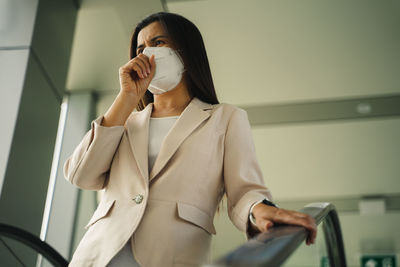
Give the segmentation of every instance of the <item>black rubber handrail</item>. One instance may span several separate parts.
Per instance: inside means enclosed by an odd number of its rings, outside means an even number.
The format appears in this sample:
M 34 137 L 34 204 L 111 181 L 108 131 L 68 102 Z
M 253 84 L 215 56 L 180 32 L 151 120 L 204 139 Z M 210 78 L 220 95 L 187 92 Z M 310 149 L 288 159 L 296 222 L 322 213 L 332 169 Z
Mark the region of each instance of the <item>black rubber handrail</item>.
M 53 248 L 48 244 L 36 236 L 31 233 L 19 228 L 6 224 L 0 223 L 0 237 L 3 236 L 18 241 L 27 246 L 31 248 L 40 254 L 49 262 L 56 267 L 68 267 L 68 261 L 63 257 Z
M 306 229 L 300 226 L 284 225 L 276 225 L 270 231 L 260 234 L 226 255 L 212 264 L 205 266 L 266 266 L 270 267 L 281 266 L 305 240 L 308 234 Z M 346 262 L 342 235 L 339 221 L 335 206 L 329 203 L 311 203 L 299 211 L 311 215 L 316 221 L 317 225 L 323 221 L 323 232 L 325 239 L 328 255 L 331 267 L 347 267 Z

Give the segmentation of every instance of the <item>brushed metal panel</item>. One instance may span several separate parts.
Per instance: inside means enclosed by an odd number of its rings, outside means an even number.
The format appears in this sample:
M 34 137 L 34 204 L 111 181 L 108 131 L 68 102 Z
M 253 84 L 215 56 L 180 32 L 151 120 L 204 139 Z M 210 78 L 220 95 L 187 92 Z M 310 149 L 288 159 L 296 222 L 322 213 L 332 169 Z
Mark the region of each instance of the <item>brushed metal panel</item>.
M 53 88 L 58 95 L 60 102 L 64 93 L 67 74 L 68 70 L 73 39 L 74 35 L 77 12 L 76 2 L 72 0 L 57 1 L 47 0 L 40 0 L 35 24 L 35 28 L 32 41 L 32 49 L 37 61 L 50 80 Z
M 40 233 L 42 218 L 45 202 L 58 123 L 60 106 L 46 80 L 39 69 L 38 64 L 30 56 L 26 73 L 26 77 L 18 112 L 17 122 L 15 127 L 13 139 L 1 196 L 0 207 L 0 217 L 2 222 L 16 226 L 27 230 L 36 235 Z M 20 257 L 27 266 L 34 266 L 36 262 L 36 253 L 25 254 Z M 2 261 L 3 266 L 14 266 L 12 265 Z
M 0 51 L 0 114 L 3 114 L 2 118 L 0 136 L 0 192 L 1 192 L 8 159 L 9 153 L 11 147 L 15 124 L 17 117 L 20 100 L 23 88 L 24 79 L 28 60 L 29 50 L 11 50 L 9 51 Z

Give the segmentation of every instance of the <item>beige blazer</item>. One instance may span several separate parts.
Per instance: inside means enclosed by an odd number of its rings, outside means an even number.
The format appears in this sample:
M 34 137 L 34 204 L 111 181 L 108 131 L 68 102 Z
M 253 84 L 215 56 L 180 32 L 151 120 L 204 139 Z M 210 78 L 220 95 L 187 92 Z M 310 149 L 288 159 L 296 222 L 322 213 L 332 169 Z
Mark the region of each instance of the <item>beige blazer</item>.
M 101 127 L 102 115 L 91 123 L 91 128 L 64 165 L 64 172 L 66 179 L 79 188 L 90 190 L 105 190 L 103 197 L 87 226 L 87 231 L 75 251 L 70 266 L 106 266 L 130 238 L 133 252 L 140 265 L 145 267 L 174 266 L 196 266 L 208 262 L 211 237 L 216 233 L 213 223 L 214 214 L 223 195 L 226 191 L 229 217 L 239 230 L 246 231 L 250 206 L 255 202 L 266 197 L 271 198 L 269 191 L 264 185 L 262 172 L 257 161 L 251 130 L 247 115 L 244 110 L 229 104 L 208 104 L 194 97 L 164 139 L 158 156 L 150 173 L 148 173 L 148 139 L 149 119 L 152 112 L 153 103 L 148 104 L 143 111 L 131 113 L 125 126 Z

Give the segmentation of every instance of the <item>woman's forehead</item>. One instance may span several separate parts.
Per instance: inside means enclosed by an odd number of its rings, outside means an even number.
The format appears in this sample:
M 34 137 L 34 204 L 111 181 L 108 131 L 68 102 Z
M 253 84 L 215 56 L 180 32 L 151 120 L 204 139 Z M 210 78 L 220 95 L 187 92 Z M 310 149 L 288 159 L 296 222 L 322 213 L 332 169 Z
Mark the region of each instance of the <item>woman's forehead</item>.
M 137 45 L 143 44 L 145 41 L 149 41 L 156 36 L 161 35 L 167 35 L 163 27 L 160 22 L 156 21 L 151 23 L 145 27 L 139 32 L 137 40 L 138 44 Z

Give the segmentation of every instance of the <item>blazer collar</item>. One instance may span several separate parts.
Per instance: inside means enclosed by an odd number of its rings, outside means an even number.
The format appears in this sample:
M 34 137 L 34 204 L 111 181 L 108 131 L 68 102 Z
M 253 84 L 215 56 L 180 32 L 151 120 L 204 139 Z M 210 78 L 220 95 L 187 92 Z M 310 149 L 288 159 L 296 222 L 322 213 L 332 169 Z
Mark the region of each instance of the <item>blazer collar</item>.
M 128 118 L 126 128 L 127 126 L 128 137 L 134 157 L 140 170 L 141 174 L 146 181 L 150 181 L 157 176 L 185 139 L 196 129 L 198 125 L 210 116 L 210 113 L 205 111 L 214 107 L 212 105 L 202 101 L 196 97 L 194 97 L 182 113 L 163 141 L 160 150 L 150 174 L 148 170 L 148 151 L 149 123 L 153 107 L 153 103 L 149 103 L 142 111 L 134 113 Z

